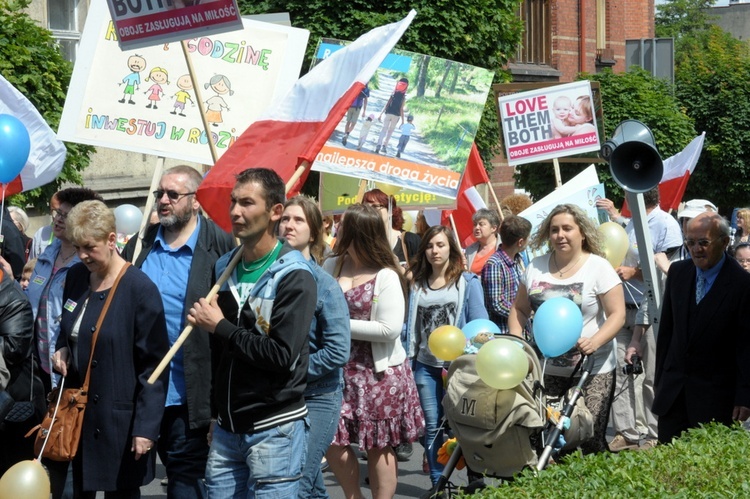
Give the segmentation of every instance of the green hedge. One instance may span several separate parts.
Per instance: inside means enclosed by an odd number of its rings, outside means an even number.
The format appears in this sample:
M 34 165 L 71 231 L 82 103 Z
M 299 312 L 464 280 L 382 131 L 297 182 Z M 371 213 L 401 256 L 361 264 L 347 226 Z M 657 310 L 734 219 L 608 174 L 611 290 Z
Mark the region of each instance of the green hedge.
M 635 498 L 705 498 L 750 497 L 750 434 L 737 424 L 731 428 L 713 423 L 690 431 L 669 445 L 661 445 L 647 451 L 626 451 L 616 454 L 572 455 L 536 475 L 534 470 L 528 470 L 519 475 L 514 482 L 486 489 L 470 497 L 479 498 L 608 498 L 612 497 Z

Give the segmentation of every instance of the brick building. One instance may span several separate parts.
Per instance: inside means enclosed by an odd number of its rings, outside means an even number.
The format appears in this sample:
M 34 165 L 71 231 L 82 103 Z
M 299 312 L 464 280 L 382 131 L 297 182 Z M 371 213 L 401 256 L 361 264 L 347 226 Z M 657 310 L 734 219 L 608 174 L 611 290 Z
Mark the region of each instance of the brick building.
M 574 81 L 579 72 L 595 73 L 609 66 L 616 72 L 625 71 L 625 41 L 629 39 L 654 38 L 654 0 L 633 0 L 628 2 L 608 0 L 523 0 L 520 13 L 526 27 L 521 45 L 513 61 L 509 66 L 514 82 L 554 82 L 565 83 Z M 491 183 L 499 199 L 514 192 L 513 167 L 508 166 L 503 154 L 493 160 L 494 169 L 491 175 Z

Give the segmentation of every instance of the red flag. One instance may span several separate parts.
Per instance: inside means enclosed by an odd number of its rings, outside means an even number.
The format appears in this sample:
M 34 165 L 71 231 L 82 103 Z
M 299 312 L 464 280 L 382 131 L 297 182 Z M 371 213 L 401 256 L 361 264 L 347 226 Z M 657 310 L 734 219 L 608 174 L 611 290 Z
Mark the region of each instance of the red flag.
M 680 152 L 664 161 L 664 170 L 662 178 L 659 184 L 660 204 L 660 208 L 667 212 L 678 209 L 681 202 L 690 177 L 695 168 L 701 152 L 705 136 L 704 132 L 694 139 Z M 623 216 L 628 217 L 632 216 L 626 202 L 623 205 L 621 212 Z
M 453 215 L 459 240 L 464 247 L 474 242 L 472 216 L 477 210 L 486 206 L 474 186 L 491 182 L 490 181 L 475 143 L 472 145 L 471 152 L 459 188 L 457 199 L 457 206 L 455 210 L 443 210 L 441 225 L 451 226 L 449 215 Z
M 307 161 L 307 167 L 303 175 L 290 192 L 291 195 L 304 183 L 309 167 L 354 100 L 401 37 L 417 13 L 412 10 L 402 21 L 373 29 L 349 45 L 335 52 L 298 80 L 286 96 L 274 104 L 255 122 L 251 125 L 214 165 L 197 191 L 197 196 L 203 208 L 216 223 L 228 232 L 231 228 L 229 213 L 230 194 L 235 182 L 235 175 L 248 168 L 259 167 L 272 168 L 288 183 L 299 165 Z

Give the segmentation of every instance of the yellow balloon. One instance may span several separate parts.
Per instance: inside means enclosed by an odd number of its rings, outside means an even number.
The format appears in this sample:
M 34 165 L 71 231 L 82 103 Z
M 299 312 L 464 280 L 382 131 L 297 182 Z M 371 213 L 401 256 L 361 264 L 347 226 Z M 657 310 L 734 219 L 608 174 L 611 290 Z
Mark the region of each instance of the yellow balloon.
M 414 225 L 414 220 L 411 214 L 407 211 L 403 211 L 402 214 L 404 221 L 402 228 L 403 231 L 410 232 L 412 229 Z
M 451 361 L 462 355 L 466 344 L 466 339 L 463 333 L 459 328 L 449 325 L 445 325 L 435 329 L 430 335 L 428 341 L 428 346 L 433 355 L 439 359 L 447 361 Z
M 387 195 L 394 195 L 403 189 L 402 187 L 390 184 L 379 182 L 375 182 L 375 187 L 382 191 Z
M 481 380 L 489 386 L 498 389 L 511 389 L 520 384 L 526 377 L 529 371 L 529 362 L 525 351 L 521 345 L 511 339 L 499 338 L 486 343 L 478 350 L 476 362 L 477 372 Z
M 0 499 L 48 499 L 50 495 L 50 484 L 48 474 L 39 461 L 33 460 L 26 460 L 18 463 L 7 470 L 0 480 Z
M 602 244 L 605 257 L 610 264 L 615 268 L 620 266 L 628 251 L 630 245 L 628 236 L 625 230 L 621 225 L 614 222 L 607 222 L 600 225 L 598 229 L 602 239 Z

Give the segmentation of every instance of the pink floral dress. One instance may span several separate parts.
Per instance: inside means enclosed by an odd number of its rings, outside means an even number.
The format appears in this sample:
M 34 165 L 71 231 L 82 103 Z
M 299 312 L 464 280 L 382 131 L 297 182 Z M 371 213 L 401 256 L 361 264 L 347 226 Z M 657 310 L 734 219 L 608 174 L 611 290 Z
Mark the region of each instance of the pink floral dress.
M 402 365 L 389 367 L 379 374 L 374 371 L 371 343 L 367 341 L 352 340 L 350 358 L 344 368 L 344 394 L 339 423 L 332 445 L 345 446 L 358 442 L 361 450 L 391 446 L 395 447 L 402 443 L 416 441 L 423 432 L 425 423 L 419 400 L 418 394 L 408 359 Z M 352 320 L 370 320 L 375 278 L 344 293 Z

